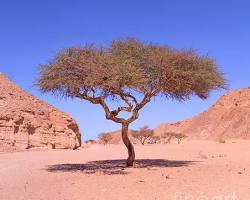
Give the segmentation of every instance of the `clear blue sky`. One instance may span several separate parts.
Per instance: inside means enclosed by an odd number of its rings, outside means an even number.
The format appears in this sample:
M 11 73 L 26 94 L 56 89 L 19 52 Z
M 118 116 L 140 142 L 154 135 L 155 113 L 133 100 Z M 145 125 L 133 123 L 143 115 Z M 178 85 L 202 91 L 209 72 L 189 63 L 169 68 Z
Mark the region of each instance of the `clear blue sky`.
M 106 45 L 112 39 L 128 37 L 136 37 L 142 40 L 165 44 L 177 48 L 192 48 L 203 54 L 208 54 L 216 59 L 230 81 L 230 90 L 250 86 L 250 2 L 246 0 L 161 0 L 105 0 L 88 0 L 0 0 L 0 69 L 16 83 L 29 92 L 50 103 L 73 116 L 79 123 L 84 139 L 96 138 L 97 134 L 103 131 L 115 130 L 119 128 L 119 124 L 105 120 L 103 111 L 100 107 L 78 100 L 61 100 L 49 95 L 42 95 L 37 88 L 32 85 L 37 75 L 37 68 L 39 64 L 44 63 L 51 59 L 59 49 L 89 42 Z M 163 122 L 171 122 L 184 119 L 195 115 L 205 110 L 213 104 L 224 92 L 213 92 L 208 100 L 204 102 L 194 97 L 185 103 L 171 102 L 158 98 L 151 102 L 141 113 L 140 119 L 131 126 L 137 128 L 147 124 L 152 128 Z

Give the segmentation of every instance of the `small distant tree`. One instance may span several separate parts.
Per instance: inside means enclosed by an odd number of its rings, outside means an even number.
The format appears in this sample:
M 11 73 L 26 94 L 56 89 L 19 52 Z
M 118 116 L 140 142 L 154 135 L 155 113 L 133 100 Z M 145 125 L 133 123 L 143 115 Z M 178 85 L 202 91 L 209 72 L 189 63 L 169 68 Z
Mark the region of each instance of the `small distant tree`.
M 101 142 L 105 145 L 107 145 L 112 139 L 113 138 L 111 134 L 109 133 L 101 133 L 101 135 L 100 133 L 98 137 Z
M 163 138 L 165 144 L 166 143 L 170 143 L 172 139 L 176 138 L 179 145 L 181 143 L 182 139 L 186 138 L 187 136 L 183 134 L 179 133 L 171 132 L 166 132 L 164 133 L 163 133 L 161 137 Z
M 135 159 L 135 154 L 133 145 L 129 139 L 128 134 L 128 128 L 131 123 L 138 119 L 141 109 L 155 97 L 160 96 L 181 101 L 188 99 L 191 95 L 196 95 L 202 99 L 206 99 L 211 91 L 215 89 L 226 88 L 223 75 L 216 65 L 215 61 L 207 56 L 201 56 L 193 51 L 177 50 L 161 45 L 149 43 L 147 44 L 133 38 L 129 39 L 112 41 L 109 47 L 97 47 L 93 45 L 86 45 L 82 47 L 77 46 L 60 51 L 55 58 L 46 64 L 41 66 L 40 74 L 38 80 L 38 84 L 42 92 L 48 92 L 65 97 L 82 99 L 101 106 L 104 110 L 106 118 L 122 125 L 122 139 L 128 150 L 127 166 L 133 166 Z M 114 109 L 114 102 L 121 102 Z M 124 111 L 128 115 L 123 115 Z
M 156 135 L 152 135 L 154 136 L 150 137 L 150 143 L 153 144 L 157 144 L 161 142 L 161 140 L 160 136 Z
M 145 145 L 145 143 L 148 139 L 152 137 L 154 133 L 152 129 L 148 129 L 150 128 L 147 126 L 145 126 L 136 131 L 135 130 L 131 131 L 131 133 L 132 137 L 137 138 L 135 139 L 139 140 L 142 145 Z
M 185 134 L 177 133 L 176 133 L 174 137 L 177 139 L 178 143 L 179 145 L 183 139 L 187 137 Z
M 167 144 L 165 143 L 170 143 L 171 141 L 174 137 L 173 133 L 174 134 L 173 132 L 165 132 L 161 135 L 161 139 L 162 138 L 164 143 Z

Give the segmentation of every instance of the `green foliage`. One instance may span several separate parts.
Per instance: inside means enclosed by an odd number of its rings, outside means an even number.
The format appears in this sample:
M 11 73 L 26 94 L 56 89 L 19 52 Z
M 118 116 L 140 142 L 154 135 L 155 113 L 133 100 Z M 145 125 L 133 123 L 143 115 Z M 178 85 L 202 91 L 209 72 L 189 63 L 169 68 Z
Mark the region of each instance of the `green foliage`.
M 51 92 L 68 97 L 79 97 L 78 92 L 84 92 L 106 97 L 113 97 L 120 93 L 128 95 L 133 94 L 133 92 L 144 94 L 149 93 L 154 96 L 159 94 L 179 100 L 184 100 L 191 95 L 196 94 L 202 99 L 206 98 L 211 90 L 226 87 L 223 75 L 218 68 L 214 60 L 206 56 L 200 56 L 193 51 L 179 51 L 168 47 L 155 44 L 146 44 L 136 39 L 114 40 L 109 47 L 105 48 L 92 45 L 86 45 L 82 47 L 73 47 L 60 51 L 52 61 L 41 66 L 40 75 L 38 80 L 38 84 L 43 92 Z

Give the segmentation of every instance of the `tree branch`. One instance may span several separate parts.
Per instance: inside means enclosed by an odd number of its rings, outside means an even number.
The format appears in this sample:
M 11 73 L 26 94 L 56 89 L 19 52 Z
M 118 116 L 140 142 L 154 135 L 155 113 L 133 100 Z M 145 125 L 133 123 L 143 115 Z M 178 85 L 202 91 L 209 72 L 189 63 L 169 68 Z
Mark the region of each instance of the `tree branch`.
M 86 91 L 82 93 L 81 94 L 78 90 L 76 97 L 87 100 L 94 104 L 100 104 L 104 110 L 106 115 L 106 119 L 111 120 L 118 123 L 124 123 L 126 120 L 122 118 L 116 117 L 119 112 L 120 112 L 120 110 L 117 114 L 117 110 L 111 112 L 107 104 L 105 103 L 104 98 L 105 97 L 92 97 L 88 96 Z M 125 109 L 120 107 L 120 108 L 116 109 L 118 110 L 123 109 Z
M 136 98 L 133 96 L 129 94 L 125 94 L 121 91 L 115 91 L 117 92 L 112 92 L 115 94 L 119 96 L 128 106 L 129 107 L 123 106 L 118 107 L 116 110 L 111 111 L 111 113 L 115 116 L 116 116 L 122 111 L 129 112 L 129 114 L 132 110 L 134 106 L 133 105 L 129 100 L 127 97 L 133 98 L 134 100 L 132 101 L 137 102 Z
M 116 116 L 122 111 L 131 112 L 131 108 L 125 107 L 119 107 L 115 110 L 111 111 L 111 113 L 115 116 Z
M 139 116 L 139 112 L 151 99 L 151 97 L 155 95 L 155 92 L 151 92 L 145 93 L 144 97 L 140 103 L 138 103 L 135 97 L 130 94 L 125 94 L 122 92 L 115 92 L 113 93 L 119 96 L 120 96 L 123 101 L 128 105 L 128 107 L 124 106 L 119 107 L 115 110 L 111 111 L 105 101 L 103 96 L 95 97 L 95 95 L 91 96 L 88 95 L 88 90 L 85 89 L 85 91 L 81 93 L 79 89 L 76 96 L 79 98 L 87 100 L 94 104 L 100 104 L 104 110 L 106 115 L 106 119 L 111 120 L 118 123 L 124 123 L 129 124 L 136 120 Z M 122 111 L 131 112 L 132 110 L 132 116 L 127 119 L 121 118 L 116 116 Z M 135 104 L 135 108 L 134 106 L 129 100 L 127 97 L 131 98 L 134 102 Z M 92 90 L 93 94 L 96 92 Z
M 152 93 L 146 93 L 144 96 L 143 100 L 138 104 L 136 106 L 133 111 L 133 115 L 126 121 L 129 123 L 131 123 L 137 119 L 138 119 L 139 115 L 140 108 L 141 110 L 149 101 L 150 103 L 151 97 L 155 95 L 155 92 L 150 92 Z
M 133 109 L 133 105 L 129 100 L 127 97 L 128 97 L 132 98 L 134 102 L 137 102 L 136 98 L 130 94 L 126 94 L 122 92 L 124 91 L 113 91 L 113 93 L 119 96 L 129 107 L 130 109 L 131 107 L 131 111 Z

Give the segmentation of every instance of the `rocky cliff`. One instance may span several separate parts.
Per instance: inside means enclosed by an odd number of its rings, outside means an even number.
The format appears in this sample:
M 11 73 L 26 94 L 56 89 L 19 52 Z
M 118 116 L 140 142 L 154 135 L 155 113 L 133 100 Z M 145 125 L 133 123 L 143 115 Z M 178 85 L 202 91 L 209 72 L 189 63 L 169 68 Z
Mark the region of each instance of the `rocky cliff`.
M 7 78 L 4 74 L 0 73 L 0 150 L 5 148 L 24 149 L 35 147 L 61 148 L 70 149 L 75 149 L 81 145 L 81 135 L 77 124 L 71 117 L 32 95 L 29 94 L 17 86 Z
M 246 139 L 250 139 L 250 88 L 246 88 L 244 89 L 236 90 L 229 93 L 221 97 L 211 108 L 204 112 L 190 119 L 171 124 L 167 123 L 159 125 L 155 130 L 156 135 L 161 135 L 162 133 L 167 131 L 185 133 L 189 138 L 200 139 L 208 139 L 231 138 Z

